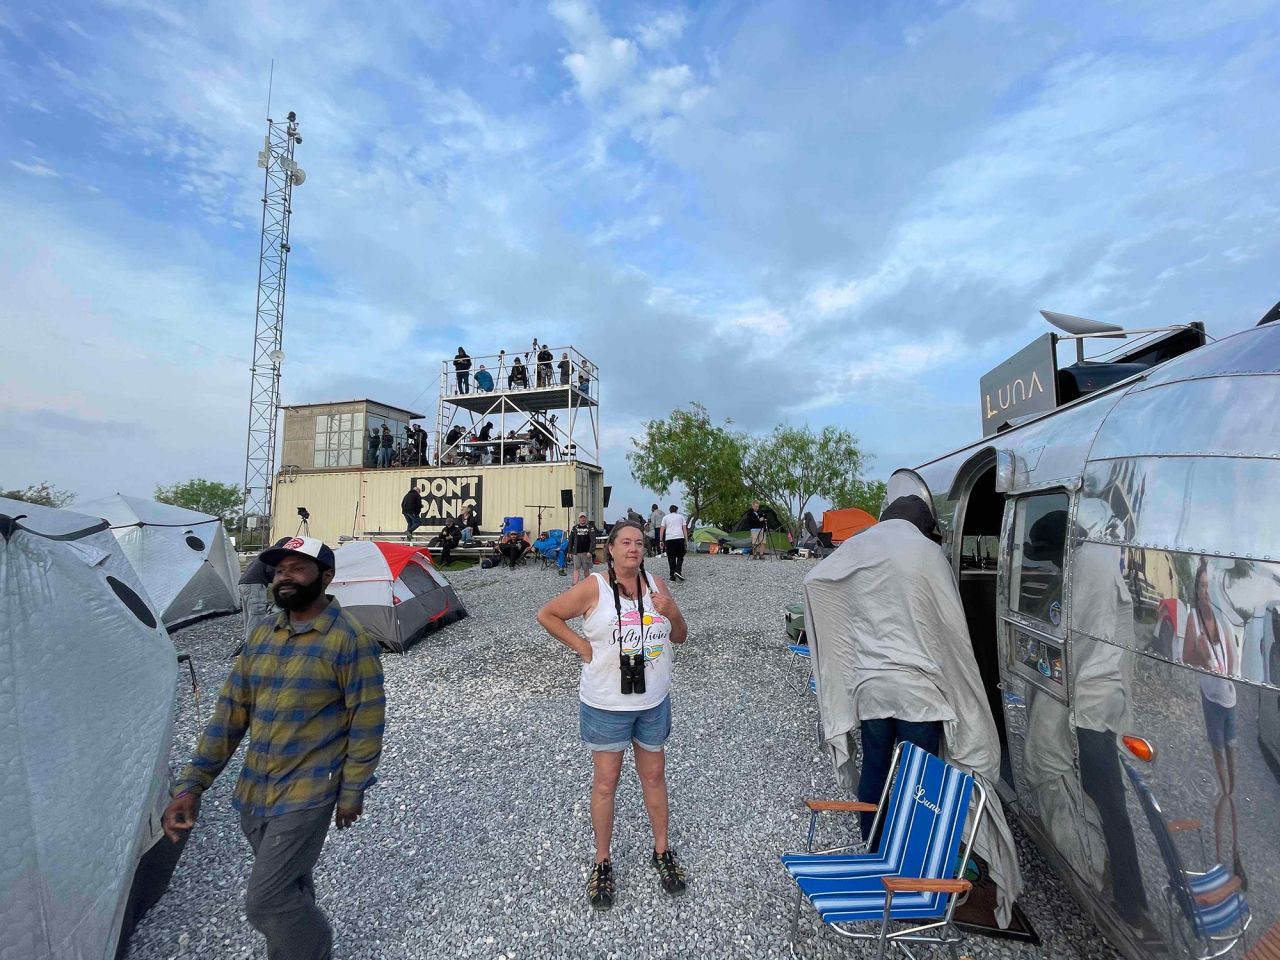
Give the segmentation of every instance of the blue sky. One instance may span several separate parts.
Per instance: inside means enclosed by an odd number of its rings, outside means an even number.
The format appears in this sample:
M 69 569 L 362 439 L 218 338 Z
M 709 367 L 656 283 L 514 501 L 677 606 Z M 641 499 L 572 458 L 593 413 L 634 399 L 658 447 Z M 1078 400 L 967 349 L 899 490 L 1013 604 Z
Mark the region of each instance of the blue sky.
M 0 483 L 9 488 L 47 479 L 86 498 L 202 476 L 239 484 L 243 467 L 262 180 L 254 162 L 264 131 L 268 66 L 275 57 L 274 114 L 299 113 L 307 181 L 295 194 L 286 322 L 285 403 L 367 396 L 432 412 L 439 361 L 464 343 L 473 354 L 540 340 L 574 344 L 603 369 L 605 468 L 621 505 L 650 502 L 630 481 L 623 454 L 640 423 L 695 399 L 745 430 L 763 431 L 780 421 L 852 428 L 884 475 L 979 435 L 978 377 L 1044 330 L 1040 307 L 1138 326 L 1203 320 L 1215 336 L 1251 325 L 1280 295 L 1280 127 L 1280 10 L 1274 2 L 1055 4 L 994 0 L 886 3 L 349 2 L 176 4 L 119 2 L 0 5 L 0 321 L 7 349 L 0 389 Z

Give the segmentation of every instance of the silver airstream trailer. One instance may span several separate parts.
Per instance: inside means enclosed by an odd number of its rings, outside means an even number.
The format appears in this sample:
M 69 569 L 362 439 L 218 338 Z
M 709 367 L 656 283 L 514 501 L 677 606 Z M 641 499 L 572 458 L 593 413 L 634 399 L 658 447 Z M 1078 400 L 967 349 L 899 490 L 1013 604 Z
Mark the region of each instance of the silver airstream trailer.
M 1280 939 L 1280 483 L 1280 323 L 1269 323 L 1211 343 L 891 478 L 888 499 L 914 492 L 933 503 L 962 595 L 974 648 L 1003 742 L 1000 792 L 1114 940 L 1132 957 L 1280 956 L 1262 942 Z

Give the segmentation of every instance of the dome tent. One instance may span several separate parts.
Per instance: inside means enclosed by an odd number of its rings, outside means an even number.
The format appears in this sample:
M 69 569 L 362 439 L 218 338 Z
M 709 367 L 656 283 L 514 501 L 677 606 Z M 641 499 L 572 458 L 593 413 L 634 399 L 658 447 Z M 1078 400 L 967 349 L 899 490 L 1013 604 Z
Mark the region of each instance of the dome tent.
M 0 803 L 6 811 L 0 849 L 0 956 L 52 960 L 56 958 L 112 958 L 131 906 L 131 885 L 145 852 L 169 845 L 160 832 L 160 816 L 168 799 L 175 651 L 141 580 L 104 521 L 96 517 L 0 498 L 0 661 L 6 665 L 0 688 Z
M 162 615 L 166 627 L 174 628 L 208 616 L 239 611 L 240 605 L 238 586 L 240 575 L 239 563 L 221 521 L 217 517 L 164 503 L 118 494 L 77 506 L 77 511 L 106 519 Z
M 467 611 L 446 579 L 435 567 L 430 552 L 425 546 L 375 541 L 354 541 L 345 544 L 335 552 L 336 570 L 328 591 L 357 622 L 385 649 L 402 652 L 432 631 L 468 615 Z

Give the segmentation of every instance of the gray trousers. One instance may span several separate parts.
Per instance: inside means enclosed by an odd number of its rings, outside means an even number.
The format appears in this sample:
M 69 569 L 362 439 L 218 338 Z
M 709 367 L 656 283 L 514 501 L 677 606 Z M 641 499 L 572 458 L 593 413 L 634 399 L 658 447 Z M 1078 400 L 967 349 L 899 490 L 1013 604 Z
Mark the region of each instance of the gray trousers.
M 251 925 L 266 937 L 268 960 L 330 960 L 332 953 L 332 930 L 324 914 L 316 905 L 312 871 L 322 850 L 334 809 L 333 803 L 323 807 L 267 818 L 241 812 L 241 828 L 256 855 L 246 890 L 246 915 Z

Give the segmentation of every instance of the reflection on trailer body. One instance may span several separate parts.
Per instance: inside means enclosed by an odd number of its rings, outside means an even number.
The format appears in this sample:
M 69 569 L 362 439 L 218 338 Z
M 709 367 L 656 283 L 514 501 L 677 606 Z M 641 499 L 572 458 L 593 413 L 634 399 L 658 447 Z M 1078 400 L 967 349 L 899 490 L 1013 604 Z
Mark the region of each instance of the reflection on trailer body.
M 1280 323 L 1234 335 L 1157 366 L 1146 374 L 917 468 L 893 474 L 888 498 L 915 491 L 934 503 L 961 589 L 976 654 L 1005 746 L 1001 793 L 1064 869 L 1066 877 L 1118 943 L 1133 957 L 1239 955 L 1280 924 L 1280 564 L 1280 425 Z

